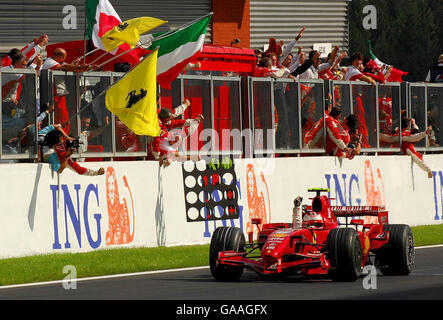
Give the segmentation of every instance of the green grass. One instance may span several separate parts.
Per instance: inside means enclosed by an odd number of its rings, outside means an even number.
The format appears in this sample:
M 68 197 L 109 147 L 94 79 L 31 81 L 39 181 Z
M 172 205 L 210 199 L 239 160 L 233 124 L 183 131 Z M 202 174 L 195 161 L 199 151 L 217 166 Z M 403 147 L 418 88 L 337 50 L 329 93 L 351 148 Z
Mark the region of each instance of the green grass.
M 6 259 L 0 260 L 0 285 L 6 285 L 57 280 L 63 280 L 68 274 L 63 274 L 63 268 L 68 265 L 72 265 L 76 268 L 77 278 L 115 274 L 179 268 L 197 266 L 203 266 L 208 265 L 209 245 L 196 245 L 194 246 L 160 247 L 154 248 L 110 249 L 101 250 L 85 253 L 66 253 L 42 255 Z
M 411 227 L 413 232 L 415 244 L 417 246 L 422 246 L 439 244 L 443 244 L 443 224 L 439 224 L 435 225 L 428 225 Z
M 116 249 L 99 250 L 86 253 L 65 253 L 6 259 L 0 260 L 0 285 L 6 285 L 57 280 L 63 280 L 67 275 L 63 273 L 63 268 L 68 265 L 75 266 L 78 278 L 126 273 L 149 271 L 208 265 L 209 245 L 196 245 L 190 246 L 146 248 Z M 443 244 L 443 224 L 412 227 L 416 246 Z

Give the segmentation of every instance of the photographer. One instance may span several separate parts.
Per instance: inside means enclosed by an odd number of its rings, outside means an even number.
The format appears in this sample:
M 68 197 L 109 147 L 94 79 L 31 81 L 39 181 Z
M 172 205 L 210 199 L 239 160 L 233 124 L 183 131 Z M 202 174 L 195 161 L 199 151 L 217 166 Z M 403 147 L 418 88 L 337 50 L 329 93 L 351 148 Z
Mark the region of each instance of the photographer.
M 352 151 L 348 157 L 350 159 L 354 158 L 355 155 L 359 155 L 361 151 L 361 133 L 359 133 L 359 131 L 358 127 L 354 126 L 352 126 L 349 130 L 348 132 L 350 137 L 350 141 L 347 146 L 347 147 L 351 149 Z
M 58 173 L 62 173 L 66 167 L 76 172 L 81 175 L 92 176 L 104 174 L 104 168 L 100 168 L 99 170 L 93 170 L 82 167 L 75 161 L 71 159 L 71 155 L 78 150 L 80 144 L 79 140 L 67 135 L 60 124 L 56 124 L 54 125 L 49 125 L 38 132 L 38 141 L 41 148 L 41 154 L 44 161 L 50 163 L 52 170 Z M 62 136 L 67 141 L 64 143 Z

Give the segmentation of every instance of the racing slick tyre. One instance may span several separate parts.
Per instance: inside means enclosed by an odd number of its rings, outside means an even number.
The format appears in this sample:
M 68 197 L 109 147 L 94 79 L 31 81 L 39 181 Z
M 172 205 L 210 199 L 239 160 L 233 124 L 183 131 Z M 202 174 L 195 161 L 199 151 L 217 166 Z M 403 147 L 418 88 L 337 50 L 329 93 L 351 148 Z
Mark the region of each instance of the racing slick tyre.
M 330 261 L 332 269 L 328 272 L 332 277 L 334 281 L 354 281 L 361 275 L 362 259 L 362 250 L 359 236 L 356 230 L 351 228 L 337 228 L 330 231 L 327 238 L 327 257 Z
M 380 269 L 383 275 L 409 275 L 413 268 L 415 260 L 414 238 L 411 229 L 408 225 L 398 224 L 387 224 L 383 226 L 384 231 L 389 231 L 389 238 L 388 243 L 376 252 L 376 265 L 380 266 Z
M 210 244 L 209 263 L 211 272 L 215 279 L 219 281 L 235 281 L 239 279 L 242 274 L 244 269 L 244 265 L 238 266 L 219 264 L 218 259 L 219 252 L 232 250 L 236 252 L 245 252 L 245 238 L 241 229 L 234 227 L 218 227 L 214 232 Z

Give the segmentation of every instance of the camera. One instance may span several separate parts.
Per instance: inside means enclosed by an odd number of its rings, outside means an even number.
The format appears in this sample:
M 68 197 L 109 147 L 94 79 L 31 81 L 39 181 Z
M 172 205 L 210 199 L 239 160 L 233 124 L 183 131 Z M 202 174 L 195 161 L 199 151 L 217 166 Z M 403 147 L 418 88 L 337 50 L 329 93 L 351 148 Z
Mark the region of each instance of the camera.
M 66 141 L 66 149 L 71 150 L 71 151 L 75 149 L 79 149 L 81 143 L 82 144 L 84 143 L 80 141 L 79 138 L 74 139 L 76 140 L 70 141 Z

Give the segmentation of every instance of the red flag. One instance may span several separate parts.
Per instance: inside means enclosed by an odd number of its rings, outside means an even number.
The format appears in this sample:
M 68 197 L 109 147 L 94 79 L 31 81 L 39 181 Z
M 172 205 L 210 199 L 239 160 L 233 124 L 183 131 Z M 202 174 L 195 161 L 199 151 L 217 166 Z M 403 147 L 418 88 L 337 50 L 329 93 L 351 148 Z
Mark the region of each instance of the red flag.
M 402 76 L 406 75 L 409 73 L 395 68 L 392 68 L 391 74 L 389 76 L 387 80 L 387 82 L 401 82 L 403 81 Z

